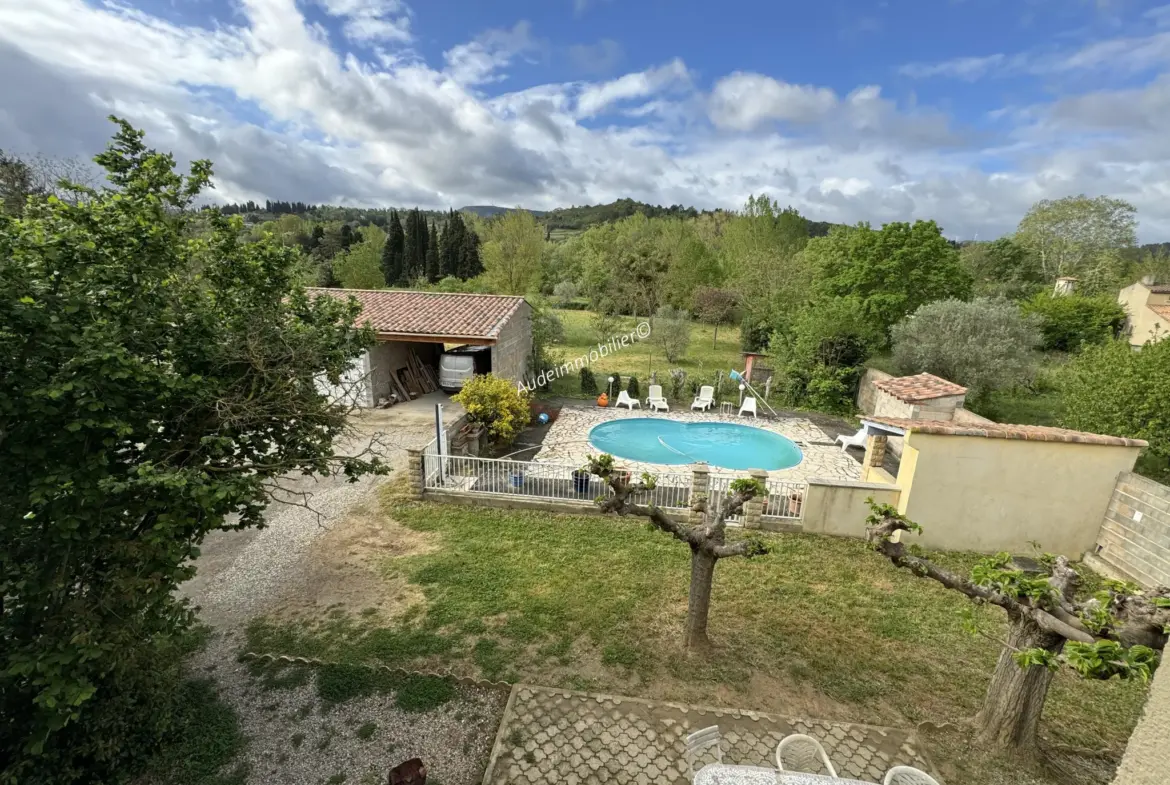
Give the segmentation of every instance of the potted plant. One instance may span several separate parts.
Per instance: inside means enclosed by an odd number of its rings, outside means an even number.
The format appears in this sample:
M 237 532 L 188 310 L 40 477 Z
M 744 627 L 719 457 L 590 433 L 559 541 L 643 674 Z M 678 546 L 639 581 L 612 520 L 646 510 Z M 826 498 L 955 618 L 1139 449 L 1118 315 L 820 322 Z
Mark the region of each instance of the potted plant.
M 573 470 L 572 475 L 574 489 L 577 494 L 584 494 L 588 492 L 591 480 L 591 473 L 587 468 L 584 467 Z
M 511 485 L 515 488 L 522 488 L 524 481 L 524 472 L 520 465 L 515 465 L 510 473 Z

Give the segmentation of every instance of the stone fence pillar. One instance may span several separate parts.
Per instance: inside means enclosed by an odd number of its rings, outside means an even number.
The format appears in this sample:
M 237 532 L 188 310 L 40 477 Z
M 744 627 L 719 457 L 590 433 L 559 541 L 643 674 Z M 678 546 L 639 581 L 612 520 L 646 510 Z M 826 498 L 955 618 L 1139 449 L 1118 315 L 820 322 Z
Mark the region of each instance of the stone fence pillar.
M 864 465 L 868 467 L 882 468 L 887 448 L 888 438 L 886 435 L 879 435 L 875 434 L 867 437 L 866 450 L 864 461 Z
M 701 496 L 707 496 L 708 492 L 709 468 L 708 464 L 700 462 L 692 465 L 692 476 L 691 497 L 692 505 Z M 702 522 L 702 514 L 692 510 L 689 514 L 690 522 L 694 525 Z
M 744 504 L 743 513 L 743 524 L 745 529 L 758 529 L 762 527 L 762 522 L 767 496 L 766 494 L 756 496 Z M 760 469 L 752 469 L 749 473 L 751 478 L 761 483 L 766 489 L 767 481 L 767 473 Z
M 407 448 L 407 470 L 409 494 L 413 499 L 422 499 L 424 486 L 424 472 L 423 453 L 421 449 Z

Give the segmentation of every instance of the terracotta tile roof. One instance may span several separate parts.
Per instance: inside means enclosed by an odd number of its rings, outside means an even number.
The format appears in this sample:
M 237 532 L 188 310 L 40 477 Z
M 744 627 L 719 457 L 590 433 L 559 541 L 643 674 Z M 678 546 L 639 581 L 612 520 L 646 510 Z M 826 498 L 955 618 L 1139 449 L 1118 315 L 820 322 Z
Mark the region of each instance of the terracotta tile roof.
M 1147 287 L 1152 293 L 1161 294 L 1170 294 L 1170 284 L 1154 284 Z
M 922 373 L 917 375 L 891 378 L 875 382 L 875 387 L 907 403 L 914 403 L 949 396 L 963 395 L 967 392 L 967 388 L 928 373 Z
M 1148 308 L 1153 311 L 1162 318 L 1170 320 L 1170 305 L 1149 305 Z M 1167 290 L 1170 290 L 1169 286 Z
M 523 297 L 481 294 L 439 293 L 413 291 L 340 289 L 334 288 L 310 288 L 309 293 L 319 295 L 323 294 L 340 298 L 352 296 L 359 300 L 363 308 L 357 323 L 369 322 L 377 333 L 446 337 L 457 339 L 469 338 L 484 339 L 497 338 L 502 327 L 524 301 Z
M 1134 447 L 1145 447 L 1149 444 L 1143 440 L 1103 435 L 1044 426 L 991 423 L 975 425 L 957 424 L 953 422 L 881 417 L 862 417 L 864 422 L 890 426 L 907 432 L 942 435 L 969 436 L 1004 439 L 1091 444 Z

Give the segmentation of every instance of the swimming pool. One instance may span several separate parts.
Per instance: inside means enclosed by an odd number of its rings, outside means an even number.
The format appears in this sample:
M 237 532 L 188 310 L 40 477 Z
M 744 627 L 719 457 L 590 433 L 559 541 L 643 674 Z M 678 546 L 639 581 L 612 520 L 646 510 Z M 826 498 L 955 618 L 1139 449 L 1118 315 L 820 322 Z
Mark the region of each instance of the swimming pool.
M 713 466 L 735 470 L 758 469 L 769 471 L 793 467 L 801 462 L 803 455 L 795 443 L 783 436 L 758 428 L 728 423 L 710 422 L 685 423 L 663 418 L 625 418 L 598 424 L 589 432 L 589 442 L 597 449 L 615 456 L 639 462 L 674 465 L 706 462 Z

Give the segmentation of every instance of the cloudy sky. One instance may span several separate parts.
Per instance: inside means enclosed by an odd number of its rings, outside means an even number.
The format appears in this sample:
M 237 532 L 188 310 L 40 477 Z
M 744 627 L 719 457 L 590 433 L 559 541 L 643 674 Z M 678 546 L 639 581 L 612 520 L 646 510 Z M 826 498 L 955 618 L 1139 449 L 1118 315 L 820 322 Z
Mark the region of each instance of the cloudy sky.
M 1170 5 L 1134 0 L 680 0 L 134 0 L 0 0 L 0 148 L 14 152 L 88 156 L 101 149 L 111 130 L 104 117 L 113 112 L 148 130 L 151 145 L 215 163 L 217 200 L 281 199 L 377 206 L 494 204 L 546 208 L 633 198 L 653 203 L 735 208 L 752 193 L 766 193 L 816 219 L 844 222 L 936 218 L 950 237 L 987 239 L 1011 230 L 1032 201 L 1080 193 L 1121 196 L 1139 207 L 1141 241 L 1170 241 Z

